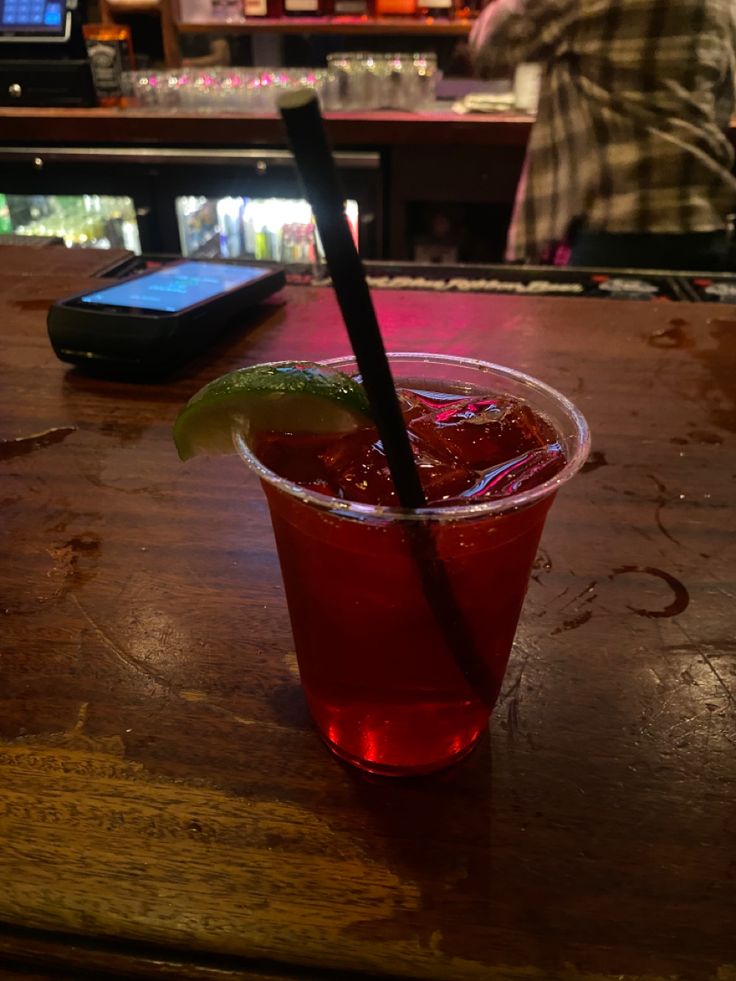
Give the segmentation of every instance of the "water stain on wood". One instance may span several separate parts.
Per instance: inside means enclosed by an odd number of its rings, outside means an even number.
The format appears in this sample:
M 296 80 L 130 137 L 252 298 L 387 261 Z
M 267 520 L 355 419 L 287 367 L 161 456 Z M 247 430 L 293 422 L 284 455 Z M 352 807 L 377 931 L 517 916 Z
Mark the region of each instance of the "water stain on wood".
M 664 507 L 668 504 L 669 500 L 667 486 L 654 475 L 648 474 L 647 476 L 655 483 L 658 493 L 655 510 L 655 522 L 659 530 L 662 534 L 676 545 L 681 546 L 681 542 L 672 535 L 663 524 L 661 514 Z
M 732 318 L 715 318 L 709 321 L 710 332 L 716 347 L 699 351 L 697 357 L 706 367 L 710 375 L 703 393 L 703 400 L 709 405 L 711 422 L 717 427 L 736 433 L 736 376 L 732 369 L 733 360 L 736 355 L 736 320 Z
M 12 301 L 13 305 L 22 310 L 29 311 L 45 311 L 49 309 L 56 300 L 45 298 L 31 298 Z
M 54 567 L 49 574 L 52 579 L 62 579 L 62 586 L 55 599 L 60 599 L 72 589 L 89 581 L 95 573 L 101 547 L 101 540 L 95 535 L 87 534 L 75 536 L 60 544 L 48 548 L 47 552 L 54 562 Z
M 545 549 L 540 548 L 537 553 L 532 568 L 531 578 L 537 582 L 541 582 L 541 575 L 551 572 L 553 566 L 551 558 Z
M 676 318 L 670 321 L 670 326 L 658 330 L 654 332 L 649 336 L 647 341 L 650 346 L 665 349 L 680 349 L 693 347 L 694 343 L 692 339 L 686 332 L 684 328 L 688 323 L 680 318 Z
M 138 442 L 146 431 L 147 426 L 135 423 L 116 421 L 108 421 L 100 425 L 99 429 L 103 435 L 117 438 L 122 444 Z
M 591 609 L 587 609 L 573 617 L 563 621 L 562 625 L 551 631 L 551 636 L 561 633 L 576 629 L 582 626 L 590 620 L 593 612 Z
M 671 574 L 655 567 L 648 566 L 626 565 L 614 569 L 608 579 L 625 574 L 638 573 L 656 577 L 664 581 L 671 588 L 674 595 L 673 601 L 661 610 L 649 610 L 644 608 L 636 607 L 627 604 L 627 608 L 637 615 L 649 618 L 667 618 L 679 615 L 688 607 L 690 599 L 688 590 L 681 581 Z
M 588 459 L 581 469 L 581 473 L 591 472 L 601 467 L 607 466 L 608 462 L 603 452 L 599 451 L 594 451 L 589 455 Z
M 719 434 L 704 430 L 693 430 L 687 434 L 695 442 L 706 445 L 720 445 L 724 442 L 723 438 Z

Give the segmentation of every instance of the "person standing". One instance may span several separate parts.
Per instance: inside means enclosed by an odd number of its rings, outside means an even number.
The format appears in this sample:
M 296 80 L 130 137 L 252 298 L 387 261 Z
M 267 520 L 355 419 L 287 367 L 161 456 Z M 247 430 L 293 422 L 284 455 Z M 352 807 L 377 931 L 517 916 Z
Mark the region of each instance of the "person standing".
M 710 270 L 724 267 L 729 248 L 728 216 L 736 204 L 736 178 L 733 174 L 734 153 L 726 134 L 736 103 L 736 0 L 493 0 L 481 14 L 470 35 L 469 47 L 477 71 L 504 72 L 523 62 L 540 62 L 543 66 L 540 100 L 517 193 L 507 244 L 508 261 L 547 262 L 561 243 L 570 246 L 572 265 Z

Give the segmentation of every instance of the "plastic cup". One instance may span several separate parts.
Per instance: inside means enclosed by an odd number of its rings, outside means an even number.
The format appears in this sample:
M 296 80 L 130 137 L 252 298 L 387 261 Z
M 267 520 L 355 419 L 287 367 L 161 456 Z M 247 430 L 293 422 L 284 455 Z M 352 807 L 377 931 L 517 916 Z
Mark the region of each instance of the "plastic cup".
M 260 478 L 268 501 L 288 604 L 302 685 L 315 725 L 330 749 L 343 760 L 377 774 L 404 776 L 442 769 L 468 754 L 483 733 L 502 682 L 544 522 L 557 490 L 579 470 L 588 454 L 589 434 L 585 419 L 569 400 L 542 382 L 514 370 L 484 362 L 433 354 L 389 354 L 393 375 L 399 386 L 483 394 L 509 394 L 523 399 L 554 426 L 568 462 L 557 475 L 534 488 L 497 500 L 408 511 L 352 502 L 315 493 L 273 473 L 255 457 L 239 434 L 233 434 L 238 453 Z M 471 645 L 470 658 L 481 659 L 491 690 L 481 693 L 468 682 L 427 598 L 426 575 L 419 575 L 416 526 L 426 528 L 444 568 Z M 357 370 L 352 357 L 324 362 L 350 374 Z

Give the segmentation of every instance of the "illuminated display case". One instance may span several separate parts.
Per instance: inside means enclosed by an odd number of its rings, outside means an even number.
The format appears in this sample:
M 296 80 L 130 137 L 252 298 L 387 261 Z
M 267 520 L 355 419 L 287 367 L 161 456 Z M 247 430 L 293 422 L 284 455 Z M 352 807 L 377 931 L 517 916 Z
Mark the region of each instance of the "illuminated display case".
M 127 248 L 134 252 L 180 253 L 186 256 L 267 259 L 287 264 L 314 262 L 320 250 L 308 205 L 304 201 L 291 154 L 284 150 L 208 150 L 129 148 L 76 148 L 54 147 L 30 149 L 5 147 L 0 149 L 0 208 L 5 217 L 0 232 L 60 236 L 70 245 Z M 373 152 L 337 152 L 336 157 L 346 199 L 346 212 L 360 251 L 365 258 L 382 258 L 382 193 L 380 155 Z

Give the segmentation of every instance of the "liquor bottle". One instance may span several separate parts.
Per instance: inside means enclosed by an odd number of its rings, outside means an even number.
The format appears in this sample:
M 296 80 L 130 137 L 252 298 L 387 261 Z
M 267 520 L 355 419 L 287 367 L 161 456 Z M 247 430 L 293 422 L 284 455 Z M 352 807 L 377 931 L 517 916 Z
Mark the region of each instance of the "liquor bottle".
M 13 229 L 8 205 L 6 195 L 0 192 L 0 235 L 12 233 Z
M 449 19 L 453 13 L 453 0 L 419 0 L 418 5 L 418 13 L 420 17 L 442 18 Z
M 120 105 L 123 100 L 121 83 L 122 73 L 135 67 L 130 28 L 126 26 L 111 24 L 84 24 L 82 28 L 96 92 L 99 105 L 104 106 Z
M 315 16 L 320 16 L 323 12 L 323 5 L 322 0 L 283 0 L 283 11 L 286 16 L 304 17 Z
M 372 12 L 372 5 L 371 0 L 333 0 L 332 12 L 336 16 L 344 16 L 363 17 L 370 16 Z
M 417 9 L 417 0 L 376 0 L 376 16 L 393 16 L 397 15 L 410 16 L 416 15 Z
M 455 5 L 455 10 L 454 15 L 456 19 L 476 19 L 485 5 L 484 0 L 456 0 Z
M 243 0 L 243 10 L 245 19 L 260 18 L 278 19 L 283 15 L 282 0 Z

